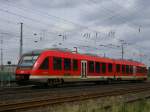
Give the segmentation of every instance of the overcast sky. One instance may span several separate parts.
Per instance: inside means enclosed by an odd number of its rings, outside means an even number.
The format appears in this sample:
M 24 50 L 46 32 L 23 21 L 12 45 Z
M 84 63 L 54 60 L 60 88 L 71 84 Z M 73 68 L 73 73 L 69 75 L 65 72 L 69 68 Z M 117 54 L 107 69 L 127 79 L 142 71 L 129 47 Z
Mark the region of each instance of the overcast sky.
M 39 49 L 56 47 L 67 48 L 73 50 L 73 47 L 78 47 L 79 52 L 84 53 L 86 52 L 96 54 L 101 56 L 106 55 L 106 57 L 115 58 L 121 58 L 121 48 L 115 46 L 121 46 L 121 41 L 119 40 L 124 40 L 125 45 L 124 46 L 124 59 L 133 59 L 140 62 L 140 55 L 142 61 L 146 64 L 150 64 L 150 49 L 149 51 L 150 45 L 150 7 L 150 1 L 146 0 L 42 0 L 0 0 L 0 38 L 3 39 L 3 45 L 0 46 L 3 48 L 4 58 L 4 64 L 9 60 L 11 60 L 13 64 L 17 63 L 19 56 L 19 50 L 20 22 L 24 23 L 23 24 L 23 51 L 24 53 L 35 49 Z M 104 47 L 101 45 L 106 45 L 109 47 Z

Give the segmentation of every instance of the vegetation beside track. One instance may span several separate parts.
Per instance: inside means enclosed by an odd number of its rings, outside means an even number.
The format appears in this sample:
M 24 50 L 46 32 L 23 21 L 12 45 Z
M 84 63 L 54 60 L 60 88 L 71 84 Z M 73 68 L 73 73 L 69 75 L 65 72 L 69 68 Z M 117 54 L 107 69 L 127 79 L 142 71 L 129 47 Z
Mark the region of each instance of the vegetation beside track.
M 145 99 L 131 103 L 126 103 L 118 102 L 115 97 L 110 98 L 102 99 L 101 101 L 91 100 L 75 103 L 69 104 L 64 104 L 55 106 L 45 107 L 37 110 L 37 112 L 149 112 L 150 108 L 150 100 L 145 100 Z M 110 104 L 110 103 L 114 104 L 109 108 L 106 106 Z M 32 110 L 28 110 L 30 111 L 25 111 L 27 112 L 34 111 Z
M 0 81 L 14 81 L 15 80 L 15 76 L 14 72 L 6 71 L 0 71 Z
M 13 72 L 6 70 L 2 70 L 4 71 L 0 71 L 0 87 L 11 86 L 15 85 L 13 84 L 12 84 L 15 80 L 15 76 L 14 72 Z

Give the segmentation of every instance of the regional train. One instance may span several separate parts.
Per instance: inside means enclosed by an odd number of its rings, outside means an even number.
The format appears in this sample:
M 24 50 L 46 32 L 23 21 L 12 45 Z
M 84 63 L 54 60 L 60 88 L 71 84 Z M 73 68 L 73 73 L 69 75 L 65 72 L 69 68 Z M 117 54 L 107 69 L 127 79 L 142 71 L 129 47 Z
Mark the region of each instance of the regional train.
M 48 85 L 56 85 L 61 84 L 65 82 L 82 81 L 93 81 L 97 82 L 104 81 L 121 81 L 125 80 L 132 81 L 145 81 L 147 78 L 147 69 L 145 64 L 139 62 L 128 60 L 116 59 L 112 59 L 93 55 L 76 53 L 59 49 L 44 49 L 42 50 L 34 51 L 26 53 L 22 56 L 18 64 L 16 71 L 16 79 L 19 85 L 20 84 L 30 82 L 40 82 L 44 83 Z

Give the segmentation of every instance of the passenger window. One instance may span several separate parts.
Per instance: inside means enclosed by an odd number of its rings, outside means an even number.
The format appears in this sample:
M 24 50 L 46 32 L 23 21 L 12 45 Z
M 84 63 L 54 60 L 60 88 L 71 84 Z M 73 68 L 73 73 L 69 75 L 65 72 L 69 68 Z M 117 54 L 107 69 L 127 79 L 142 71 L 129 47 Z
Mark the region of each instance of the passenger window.
M 108 72 L 112 72 L 112 64 L 110 62 L 108 65 Z
M 96 61 L 95 66 L 96 73 L 100 73 L 100 64 L 101 63 L 97 62 Z
M 143 73 L 146 73 L 146 69 L 147 68 L 143 67 Z
M 73 63 L 73 70 L 76 71 L 78 70 L 78 60 L 75 60 L 74 58 Z
M 125 65 L 122 65 L 122 73 L 125 74 Z
M 46 70 L 50 69 L 49 68 L 49 57 L 45 58 L 41 65 L 39 69 Z
M 116 72 L 119 73 L 120 71 L 120 64 L 117 64 L 116 67 Z
M 89 64 L 88 68 L 90 73 L 93 73 L 94 71 L 94 62 L 93 61 L 89 61 L 89 62 L 88 66 Z
M 62 59 L 57 57 L 54 57 L 53 60 L 53 69 L 56 70 L 61 70 L 62 68 Z
M 137 69 L 137 73 L 140 73 L 140 67 L 137 66 L 136 69 L 137 67 L 136 71 Z
M 130 65 L 130 74 L 133 74 L 133 66 Z
M 140 67 L 140 73 L 143 73 L 143 67 Z
M 106 71 L 106 63 L 102 63 L 102 73 L 105 73 Z
M 126 65 L 126 73 L 129 74 L 129 65 Z
M 69 59 L 65 58 L 64 61 L 64 70 L 71 70 L 71 59 Z

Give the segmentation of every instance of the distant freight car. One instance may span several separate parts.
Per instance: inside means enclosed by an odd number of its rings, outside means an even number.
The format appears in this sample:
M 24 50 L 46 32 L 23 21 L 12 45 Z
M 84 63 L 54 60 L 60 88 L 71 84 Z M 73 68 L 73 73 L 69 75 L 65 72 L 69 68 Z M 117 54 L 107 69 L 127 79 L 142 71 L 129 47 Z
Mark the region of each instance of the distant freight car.
M 117 81 L 124 80 L 139 81 L 143 81 L 147 79 L 147 72 L 146 65 L 140 62 L 116 59 L 112 59 L 101 57 L 84 54 L 74 53 L 68 51 L 64 51 L 59 49 L 46 49 L 48 50 L 35 51 L 28 53 L 24 54 L 21 58 L 18 64 L 16 71 L 16 79 L 18 82 L 20 84 L 24 82 L 29 82 L 33 81 L 38 82 L 44 82 L 48 85 L 54 85 L 61 84 L 65 81 L 110 81 L 114 80 Z

